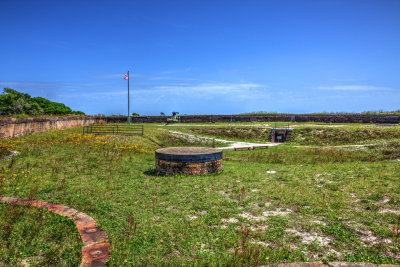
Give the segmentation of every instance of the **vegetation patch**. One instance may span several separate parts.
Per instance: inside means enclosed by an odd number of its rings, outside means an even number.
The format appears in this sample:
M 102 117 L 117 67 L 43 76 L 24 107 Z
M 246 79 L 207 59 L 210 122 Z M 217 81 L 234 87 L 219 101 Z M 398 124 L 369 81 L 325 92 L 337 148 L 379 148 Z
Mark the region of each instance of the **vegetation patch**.
M 28 94 L 19 92 L 15 90 L 8 88 L 4 88 L 3 93 L 4 94 L 0 94 L 0 115 L 12 115 L 15 117 L 28 117 L 28 115 L 40 115 L 44 114 L 49 115 L 65 115 L 69 114 L 78 115 L 86 115 L 81 111 L 74 111 L 62 103 L 53 102 L 47 99 L 40 97 L 32 97 Z
M 78 230 L 72 220 L 68 220 L 66 217 L 53 214 L 43 209 L 14 204 L 0 203 L 0 264 L 7 266 L 25 265 L 30 264 L 34 266 L 79 266 L 81 259 L 81 250 L 82 244 Z
M 386 139 L 386 134 L 377 136 L 369 146 L 316 145 L 308 146 L 288 143 L 262 150 L 224 150 L 223 173 L 196 176 L 180 175 L 159 176 L 155 172 L 154 152 L 159 146 L 148 139 L 136 136 L 107 136 L 81 135 L 82 127 L 60 131 L 56 130 L 0 142 L 14 145 L 20 156 L 0 163 L 1 196 L 28 198 L 32 191 L 37 187 L 35 198 L 54 203 L 62 203 L 80 210 L 93 217 L 110 238 L 112 257 L 108 264 L 115 266 L 138 265 L 260 265 L 281 262 L 308 261 L 363 261 L 375 263 L 400 264 L 400 226 L 398 208 L 400 204 L 399 165 L 396 150 L 399 145 L 399 139 Z M 173 135 L 166 127 L 155 124 L 145 124 L 145 134 L 164 146 L 194 146 L 201 145 Z M 217 124 L 211 127 L 208 123 L 206 128 L 236 128 L 231 125 Z M 358 125 L 344 125 L 344 129 L 362 127 Z M 168 126 L 168 129 L 185 130 L 180 126 Z M 1 261 L 13 262 L 11 255 Z M 381 131 L 392 131 L 390 126 Z M 331 129 L 322 125 L 321 130 Z
M 291 142 L 302 145 L 336 145 L 357 144 L 361 144 L 377 140 L 381 140 L 400 139 L 400 130 L 399 126 L 383 126 L 379 127 L 352 127 L 321 129 L 306 128 L 294 130 L 291 137 Z

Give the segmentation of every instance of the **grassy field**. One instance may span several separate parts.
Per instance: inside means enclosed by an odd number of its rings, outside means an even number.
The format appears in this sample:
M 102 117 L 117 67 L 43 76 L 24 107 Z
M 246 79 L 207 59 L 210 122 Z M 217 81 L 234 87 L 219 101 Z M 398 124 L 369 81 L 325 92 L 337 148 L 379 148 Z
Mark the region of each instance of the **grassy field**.
M 33 266 L 78 266 L 80 262 L 82 244 L 79 233 L 72 221 L 44 210 L 20 205 L 2 203 L 0 206 L 0 219 L 1 223 L 0 234 L 0 265 L 18 266 L 23 263 L 29 263 Z
M 2 140 L 0 144 L 21 152 L 20 156 L 0 163 L 0 195 L 27 198 L 31 196 L 49 202 L 58 203 L 78 209 L 93 217 L 110 237 L 112 257 L 108 265 L 257 265 L 281 262 L 304 261 L 363 261 L 377 263 L 400 263 L 400 171 L 399 160 L 400 140 L 400 126 L 391 127 L 354 124 L 333 125 L 329 124 L 298 123 L 289 125 L 294 128 L 292 141 L 266 150 L 244 151 L 224 150 L 223 173 L 205 176 L 157 176 L 155 172 L 154 151 L 159 146 L 145 138 L 137 137 L 81 135 L 82 128 L 48 132 L 9 140 Z M 31 218 L 39 211 L 28 210 L 14 226 L 9 220 L 0 220 L 1 230 L 8 224 L 12 229 L 10 233 L 1 232 L 0 249 L 0 261 L 9 266 L 28 257 L 40 256 L 48 261 L 52 260 L 62 264 L 63 255 L 69 255 L 70 262 L 80 262 L 80 246 L 69 239 L 63 240 L 58 254 L 40 247 L 36 241 L 24 246 L 18 239 L 27 233 L 18 229 L 28 226 L 46 231 L 59 224 L 75 235 L 73 223 L 65 219 L 56 220 L 49 217 L 48 222 L 38 225 Z M 171 134 L 170 130 L 230 140 L 265 142 L 268 134 L 266 123 L 218 123 L 214 124 L 177 124 L 166 126 L 159 124 L 145 124 L 145 134 L 165 146 L 212 145 L 212 143 L 190 143 Z M 39 233 L 32 239 L 52 243 L 57 237 Z M 1 205 L 0 216 L 5 219 L 10 211 L 7 205 Z M 17 249 L 10 251 L 7 244 L 15 242 Z

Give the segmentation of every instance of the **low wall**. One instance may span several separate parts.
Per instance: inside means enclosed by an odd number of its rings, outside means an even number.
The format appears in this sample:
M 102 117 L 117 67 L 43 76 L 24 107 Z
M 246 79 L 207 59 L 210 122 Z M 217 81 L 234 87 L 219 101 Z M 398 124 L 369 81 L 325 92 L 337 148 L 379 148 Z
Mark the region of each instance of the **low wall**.
M 400 123 L 400 115 L 309 115 L 287 114 L 285 115 L 189 115 L 181 116 L 182 123 L 233 122 L 272 122 L 276 121 L 299 122 L 314 122 L 337 123 Z M 38 133 L 45 132 L 51 129 L 63 129 L 98 123 L 126 123 L 127 117 L 108 117 L 86 116 L 79 116 L 77 117 L 51 117 L 29 118 L 4 118 L 0 119 L 0 139 L 17 137 L 32 133 Z M 132 117 L 132 122 L 137 123 L 166 123 L 168 116 L 141 116 L 137 117 Z
M 6 118 L 0 119 L 0 139 L 18 137 L 28 134 L 33 133 L 38 133 L 45 132 L 52 129 L 63 129 L 75 127 L 82 126 L 86 124 L 92 124 L 101 122 L 102 120 L 98 118 L 89 116 L 81 116 L 79 117 L 57 117 L 23 118 Z
M 276 121 L 299 122 L 314 122 L 337 123 L 400 123 L 400 115 L 311 115 L 288 114 L 284 115 L 187 115 L 181 116 L 181 122 L 186 123 L 190 122 L 193 123 L 218 122 L 271 122 Z M 133 123 L 166 123 L 166 121 L 169 116 L 141 116 L 137 117 L 131 117 Z M 109 123 L 118 123 L 127 121 L 127 117 L 108 117 L 104 119 Z

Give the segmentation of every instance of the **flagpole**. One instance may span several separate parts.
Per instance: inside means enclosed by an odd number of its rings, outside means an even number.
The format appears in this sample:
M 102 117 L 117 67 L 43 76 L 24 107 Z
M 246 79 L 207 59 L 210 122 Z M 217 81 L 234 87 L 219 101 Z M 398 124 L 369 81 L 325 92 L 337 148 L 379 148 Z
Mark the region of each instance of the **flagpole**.
M 130 80 L 129 75 L 129 69 L 127 73 L 128 75 L 128 124 L 132 123 L 131 122 L 130 111 L 130 102 L 129 87 L 129 78 Z

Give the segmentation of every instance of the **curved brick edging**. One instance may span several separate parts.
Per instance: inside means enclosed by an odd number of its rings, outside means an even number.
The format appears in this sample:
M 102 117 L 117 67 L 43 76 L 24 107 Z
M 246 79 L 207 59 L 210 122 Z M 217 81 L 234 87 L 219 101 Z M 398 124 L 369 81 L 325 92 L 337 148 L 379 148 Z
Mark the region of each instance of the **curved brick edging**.
M 0 159 L 0 161 L 8 160 L 9 159 L 20 154 L 20 152 L 16 151 L 11 151 L 10 150 L 11 154 Z
M 378 265 L 378 264 L 369 263 L 361 262 L 331 262 L 327 263 L 319 262 L 295 262 L 291 263 L 282 263 L 266 265 L 264 266 L 273 267 L 393 267 L 400 266 L 400 265 L 382 264 Z
M 6 202 L 16 204 L 29 205 L 44 208 L 59 215 L 65 216 L 74 221 L 79 232 L 84 246 L 82 248 L 82 261 L 80 266 L 83 267 L 105 266 L 110 257 L 110 245 L 108 237 L 105 231 L 98 227 L 96 221 L 91 217 L 82 212 L 69 207 L 57 204 L 49 203 L 43 201 L 6 197 L 0 197 L 0 202 Z

